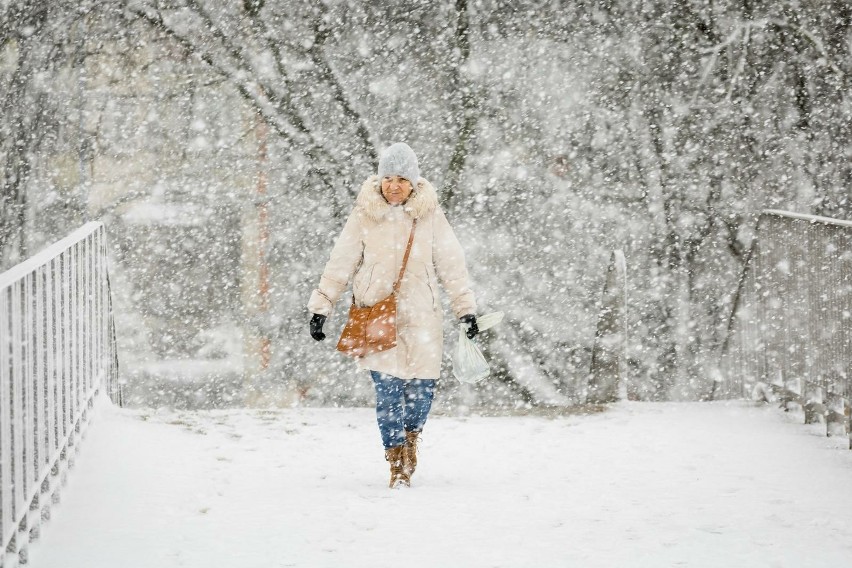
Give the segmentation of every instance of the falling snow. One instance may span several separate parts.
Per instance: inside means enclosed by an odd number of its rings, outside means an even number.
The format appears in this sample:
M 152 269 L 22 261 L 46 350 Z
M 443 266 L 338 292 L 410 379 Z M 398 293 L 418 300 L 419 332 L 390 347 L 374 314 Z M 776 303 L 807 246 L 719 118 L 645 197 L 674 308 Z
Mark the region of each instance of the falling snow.
M 849 78 L 852 19 L 848 2 L 658 2 L 555 3 L 470 0 L 464 2 L 160 1 L 3 2 L 0 80 L 4 95 L 0 155 L 4 169 L 0 235 L 3 265 L 8 267 L 91 218 L 105 220 L 111 237 L 122 355 L 132 404 L 219 406 L 264 398 L 275 404 L 362 404 L 370 394 L 331 347 L 309 342 L 304 306 L 363 179 L 373 172 L 380 150 L 403 139 L 419 153 L 422 173 L 439 188 L 442 204 L 463 243 L 480 302 L 486 311 L 505 311 L 507 324 L 484 340 L 493 363 L 493 380 L 474 389 L 442 381 L 442 395 L 460 405 L 508 406 L 543 403 L 555 391 L 568 402 L 582 400 L 608 255 L 623 249 L 628 269 L 627 395 L 635 399 L 701 399 L 712 393 L 711 366 L 724 334 L 758 212 L 766 207 L 849 219 L 852 139 Z M 340 305 L 327 326 L 338 333 L 345 315 Z
M 0 0 L 0 273 L 17 266 L 89 221 L 102 221 L 108 234 L 110 279 L 124 409 L 100 403 L 59 505 L 31 553 L 31 566 L 217 566 L 227 557 L 240 566 L 389 566 L 387 534 L 394 530 L 419 553 L 407 566 L 772 566 L 843 565 L 851 556 L 849 460 L 845 438 L 818 438 L 839 425 L 794 426 L 782 413 L 747 401 L 708 401 L 732 394 L 764 401 L 799 400 L 791 409 L 848 419 L 852 306 L 850 235 L 852 220 L 852 6 L 848 0 L 667 0 L 584 2 L 469 0 Z M 375 172 L 380 152 L 398 140 L 413 147 L 464 250 L 481 314 L 502 311 L 505 320 L 476 339 L 492 373 L 478 384 L 460 384 L 451 373 L 458 322 L 445 316 L 444 366 L 415 484 L 409 492 L 389 492 L 372 410 L 371 379 L 326 342 L 310 339 L 306 304 L 364 179 Z M 606 407 L 586 405 L 594 347 L 621 350 L 620 402 Z M 625 277 L 625 327 L 595 341 L 607 313 L 608 267 L 614 258 Z M 325 324 L 330 339 L 341 333 L 350 298 L 344 295 Z M 410 506 L 418 531 L 409 531 L 399 503 Z M 779 360 L 796 369 L 767 376 Z M 758 251 L 757 234 L 776 238 Z

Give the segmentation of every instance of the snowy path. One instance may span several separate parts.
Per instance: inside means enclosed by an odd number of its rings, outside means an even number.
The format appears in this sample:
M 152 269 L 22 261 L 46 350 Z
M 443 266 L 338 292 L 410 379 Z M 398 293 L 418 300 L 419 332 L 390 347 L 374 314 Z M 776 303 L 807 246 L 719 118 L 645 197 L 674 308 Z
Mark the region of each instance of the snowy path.
M 688 566 L 692 567 L 845 566 L 852 557 L 852 452 L 841 450 L 842 440 L 823 438 L 774 409 L 749 407 L 746 403 L 623 403 L 605 414 L 559 418 L 432 418 L 427 426 L 420 465 L 411 490 L 386 490 L 386 471 L 371 410 L 232 411 L 151 415 L 104 406 L 99 410 L 50 522 L 30 551 L 31 568 L 310 567 L 549 567 Z

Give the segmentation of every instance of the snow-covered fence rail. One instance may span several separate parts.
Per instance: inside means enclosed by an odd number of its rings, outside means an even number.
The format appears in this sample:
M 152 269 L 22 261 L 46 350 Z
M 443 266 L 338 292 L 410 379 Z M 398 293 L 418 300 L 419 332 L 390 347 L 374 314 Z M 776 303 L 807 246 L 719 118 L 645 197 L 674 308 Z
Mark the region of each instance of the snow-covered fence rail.
M 757 390 L 775 393 L 785 407 L 791 402 L 802 406 L 807 424 L 824 417 L 827 435 L 832 432 L 832 424 L 842 424 L 852 444 L 852 425 L 850 415 L 850 398 L 852 394 L 852 222 L 771 210 L 766 210 L 760 215 L 754 241 L 741 277 L 721 354 L 721 391 L 716 394 L 727 397 L 749 396 Z
M 601 307 L 593 346 L 586 400 L 591 403 L 606 403 L 616 401 L 618 397 L 619 383 L 624 380 L 626 357 L 625 353 L 626 339 L 626 263 L 623 251 L 615 250 L 611 255 L 601 302 Z
M 0 533 L 2 540 L 0 567 L 7 568 L 26 563 L 27 544 L 38 535 L 41 521 L 48 518 L 51 504 L 55 502 L 96 395 L 104 391 L 119 404 L 115 338 L 108 278 L 105 229 L 101 223 L 92 222 L 28 260 L 0 275 Z

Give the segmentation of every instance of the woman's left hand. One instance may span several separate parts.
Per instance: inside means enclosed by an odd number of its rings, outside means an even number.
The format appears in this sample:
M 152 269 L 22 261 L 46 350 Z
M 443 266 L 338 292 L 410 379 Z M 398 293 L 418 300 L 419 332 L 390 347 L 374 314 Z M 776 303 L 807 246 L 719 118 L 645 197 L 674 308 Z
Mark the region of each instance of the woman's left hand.
M 479 333 L 479 329 L 477 323 L 475 314 L 468 314 L 461 317 L 460 322 L 468 324 L 468 328 L 466 332 L 468 339 L 472 339 Z

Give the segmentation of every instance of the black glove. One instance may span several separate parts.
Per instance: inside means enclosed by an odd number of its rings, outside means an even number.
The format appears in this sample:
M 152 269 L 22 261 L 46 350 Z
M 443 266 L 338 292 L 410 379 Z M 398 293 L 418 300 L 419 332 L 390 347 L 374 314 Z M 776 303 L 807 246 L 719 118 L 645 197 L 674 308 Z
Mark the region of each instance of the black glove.
M 472 314 L 468 314 L 461 317 L 460 322 L 470 324 L 466 332 L 468 339 L 473 339 L 479 332 L 479 330 L 476 319 L 476 316 Z
M 325 339 L 326 335 L 323 333 L 322 329 L 327 317 L 323 315 L 319 314 L 314 314 L 310 322 L 310 334 L 313 339 L 317 341 L 321 341 Z

